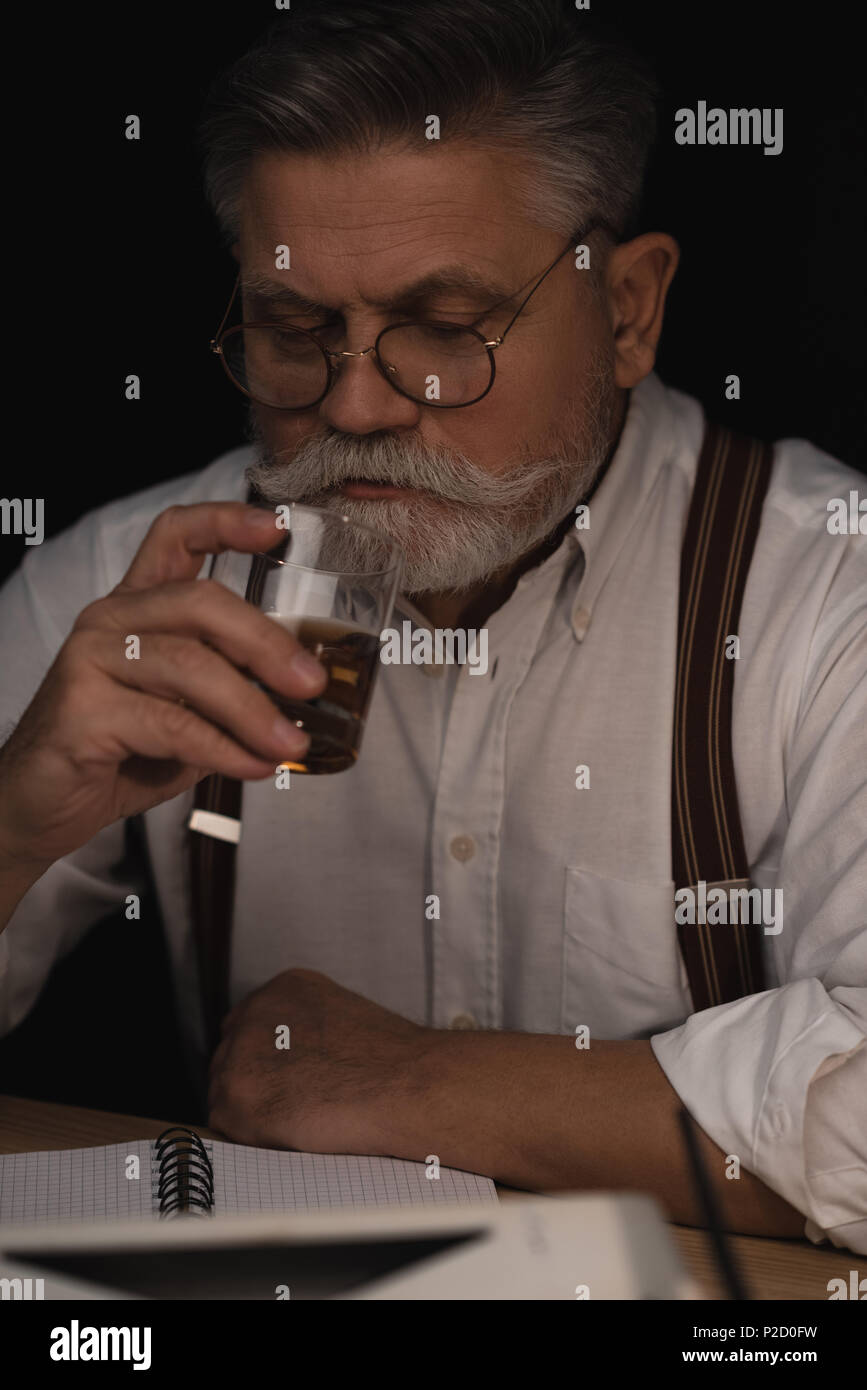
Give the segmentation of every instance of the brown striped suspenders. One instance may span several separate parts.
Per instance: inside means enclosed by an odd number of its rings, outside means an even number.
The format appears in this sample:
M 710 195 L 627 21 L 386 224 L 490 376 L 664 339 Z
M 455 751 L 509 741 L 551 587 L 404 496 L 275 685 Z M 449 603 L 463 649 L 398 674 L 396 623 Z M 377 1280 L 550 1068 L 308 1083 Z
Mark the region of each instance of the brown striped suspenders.
M 208 1055 L 212 1054 L 219 1040 L 221 1022 L 229 1007 L 228 989 L 230 962 L 232 914 L 235 882 L 236 845 L 239 840 L 242 786 L 239 780 L 214 774 L 199 782 L 195 788 L 193 813 L 188 820 L 191 882 L 191 904 L 194 941 L 197 959 Z
M 221 1022 L 229 1008 L 229 984 L 232 923 L 235 883 L 236 851 L 241 831 L 242 783 L 236 779 L 214 774 L 198 782 L 194 790 L 193 810 L 188 820 L 191 891 L 190 907 L 208 1054 L 213 1052 L 219 1040 Z M 265 569 L 254 557 L 247 586 L 247 597 L 256 602 Z M 246 500 L 249 504 L 256 500 L 255 490 L 249 487 Z
M 749 873 L 739 813 L 732 750 L 732 700 L 735 660 L 726 656 L 726 638 L 736 636 L 741 603 L 772 463 L 772 446 L 735 434 L 719 425 L 707 424 L 682 548 L 672 770 L 672 856 L 675 887 L 695 890 L 704 881 L 706 895 L 713 888 L 749 888 Z M 765 989 L 761 947 L 761 925 L 729 922 L 722 924 L 678 924 L 677 932 L 696 1012 Z
M 695 888 L 702 879 L 707 887 L 748 887 L 748 870 L 737 800 L 732 753 L 731 718 L 734 661 L 725 657 L 726 638 L 737 634 L 737 622 L 772 461 L 771 447 L 708 423 L 699 460 L 682 553 L 672 772 L 672 865 L 675 888 Z M 215 774 L 197 784 L 189 822 L 192 918 L 209 1052 L 217 1045 L 221 1019 L 227 1011 L 236 848 L 240 835 L 241 783 Z M 759 925 L 701 925 L 676 927 L 696 1011 L 764 989 Z

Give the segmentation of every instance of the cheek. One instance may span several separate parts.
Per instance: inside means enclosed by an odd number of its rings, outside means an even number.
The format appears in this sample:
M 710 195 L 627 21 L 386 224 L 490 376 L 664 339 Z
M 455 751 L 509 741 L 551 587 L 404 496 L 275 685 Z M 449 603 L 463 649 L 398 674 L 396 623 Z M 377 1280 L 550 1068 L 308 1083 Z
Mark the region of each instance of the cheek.
M 553 353 L 548 347 L 533 353 L 502 356 L 490 394 L 476 405 L 455 413 L 447 425 L 450 442 L 471 456 L 481 466 L 496 472 L 503 460 L 514 456 L 517 448 L 543 443 L 556 430 L 566 405 L 578 396 L 580 379 L 579 354 L 574 350 Z
M 295 447 L 305 438 L 316 433 L 323 427 L 317 410 L 295 414 L 273 411 L 256 407 L 254 413 L 257 424 L 270 450 L 275 453 Z

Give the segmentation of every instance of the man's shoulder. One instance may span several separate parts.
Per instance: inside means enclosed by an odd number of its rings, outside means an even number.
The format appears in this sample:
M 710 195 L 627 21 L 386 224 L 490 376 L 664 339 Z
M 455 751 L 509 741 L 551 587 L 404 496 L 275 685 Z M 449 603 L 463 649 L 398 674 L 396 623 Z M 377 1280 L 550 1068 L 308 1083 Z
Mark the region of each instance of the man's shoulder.
M 30 632 L 41 631 L 45 653 L 53 653 L 71 629 L 79 613 L 92 601 L 109 593 L 123 577 L 155 518 L 169 507 L 213 500 L 242 500 L 246 494 L 244 469 L 252 454 L 249 445 L 231 450 L 203 468 L 162 482 L 89 511 L 63 531 L 38 546 L 29 547 L 20 566 L 3 587 L 1 620 L 15 629 L 25 624 Z
M 783 438 L 773 445 L 773 465 L 757 540 L 755 568 L 766 577 L 770 568 L 774 569 L 777 589 L 788 573 L 798 586 L 814 581 L 813 603 L 821 592 L 826 613 L 840 602 L 847 611 L 860 592 L 863 601 L 867 576 L 867 539 L 863 530 L 865 513 L 858 508 L 867 495 L 867 477 L 803 438 Z M 841 525 L 841 515 L 845 515 L 845 526 Z
M 252 457 L 252 448 L 248 445 L 240 445 L 221 454 L 206 466 L 166 480 L 114 500 L 88 514 L 99 517 L 108 517 L 116 510 L 142 511 L 156 515 L 167 506 L 178 504 L 182 505 L 207 500 L 235 500 L 245 492 L 244 469 Z
M 741 625 L 745 657 L 738 667 L 735 687 L 763 704 L 772 699 L 777 710 L 786 710 L 790 735 L 810 698 L 836 668 L 840 699 L 845 698 L 863 667 L 863 646 L 867 617 L 867 538 L 859 529 L 858 502 L 867 495 L 867 478 L 803 438 L 784 438 L 774 443 L 773 465 L 744 596 Z M 844 531 L 835 525 L 835 514 L 844 507 L 848 523 Z
M 810 665 L 825 652 L 856 641 L 867 620 L 867 538 L 859 529 L 858 502 L 867 496 L 867 477 L 805 439 L 786 436 L 773 444 L 773 462 L 744 596 L 743 623 L 754 628 L 756 640 L 771 645 L 771 633 L 778 632 L 779 658 L 789 663 L 801 682 L 807 680 Z M 843 508 L 848 522 L 844 531 L 834 522 Z
M 164 481 L 96 508 L 58 538 L 72 534 L 79 527 L 90 532 L 102 551 L 106 563 L 114 573 L 119 565 L 122 570 L 112 582 L 116 583 L 125 571 L 153 521 L 169 507 L 221 500 L 242 500 L 246 494 L 244 470 L 251 457 L 250 446 L 240 446 L 221 455 L 204 468 Z
M 807 645 L 818 633 L 821 640 L 812 644 L 815 652 L 838 633 L 851 633 L 859 610 L 863 613 L 867 584 L 867 537 L 860 528 L 867 523 L 859 507 L 867 496 L 867 477 L 803 437 L 783 436 L 772 443 L 772 467 L 744 597 L 744 622 L 753 624 L 757 634 L 766 634 L 796 605 L 797 627 Z M 700 401 L 657 380 L 648 386 L 648 395 L 657 410 L 668 445 L 666 455 L 668 472 L 682 474 L 678 495 L 685 522 L 708 417 Z M 792 627 L 781 649 L 803 665 L 804 651 L 792 639 Z M 718 411 L 713 417 L 721 425 L 726 423 Z
M 846 497 L 854 489 L 862 499 L 867 493 L 867 477 L 803 437 L 785 436 L 772 443 L 773 466 L 765 504 L 765 512 L 777 510 L 785 515 L 791 527 L 815 530 L 817 518 L 828 518 L 828 504 L 833 498 Z M 663 418 L 666 438 L 671 440 L 667 453 L 667 462 L 684 472 L 691 487 L 694 482 L 698 456 L 707 426 L 708 417 L 702 404 L 698 399 L 662 381 L 654 373 L 645 384 L 649 401 Z M 719 411 L 710 417 L 719 425 L 727 424 Z
M 767 506 L 782 513 L 793 528 L 815 531 L 819 522 L 818 530 L 828 532 L 827 524 L 838 500 L 845 499 L 848 507 L 850 493 L 855 492 L 862 500 L 867 494 L 867 477 L 803 438 L 783 438 L 774 444 L 774 463 L 767 496 Z
M 242 500 L 246 494 L 244 469 L 252 454 L 249 446 L 240 446 L 225 453 L 204 468 L 169 479 L 107 503 L 84 514 L 81 518 L 40 547 L 39 568 L 47 571 L 68 563 L 89 568 L 96 583 L 106 592 L 119 582 L 156 517 L 171 506 L 218 500 Z
M 857 518 L 864 518 L 866 512 L 857 509 L 867 496 L 867 477 L 803 437 L 783 436 L 770 444 L 773 451 L 771 474 L 763 506 L 756 553 L 771 551 L 777 569 L 795 565 L 800 571 L 814 562 L 825 568 L 830 560 L 839 561 L 846 550 L 846 563 L 859 567 L 867 562 L 867 546 Z M 666 442 L 665 459 L 669 472 L 678 471 L 686 482 L 682 501 L 686 510 L 695 481 L 698 459 L 709 424 L 702 402 L 654 377 L 646 384 L 646 394 Z M 727 424 L 718 412 L 712 417 L 719 426 Z M 848 524 L 844 533 L 840 523 L 845 509 Z

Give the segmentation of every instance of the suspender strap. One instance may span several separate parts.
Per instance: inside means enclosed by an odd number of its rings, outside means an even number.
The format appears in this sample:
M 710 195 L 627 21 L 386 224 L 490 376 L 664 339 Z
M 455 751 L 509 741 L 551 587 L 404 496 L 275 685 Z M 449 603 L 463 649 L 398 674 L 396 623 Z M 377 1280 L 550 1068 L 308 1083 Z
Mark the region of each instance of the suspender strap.
M 732 888 L 749 889 L 749 873 L 737 801 L 731 727 L 735 659 L 726 655 L 727 638 L 736 636 L 742 598 L 772 464 L 772 446 L 735 434 L 719 425 L 708 424 L 699 461 L 682 553 L 672 770 L 672 853 L 674 886 L 694 890 L 695 924 L 678 923 L 677 932 L 696 1011 L 766 989 L 761 952 L 761 924 L 749 922 L 750 913 L 725 911 L 726 922 L 711 924 L 697 920 L 704 914 L 702 898 L 715 887 L 723 888 L 730 906 Z M 747 917 L 747 922 L 732 920 L 735 915 Z M 740 895 L 739 907 L 749 901 Z
M 195 786 L 194 810 L 188 823 L 190 830 L 191 905 L 208 1055 L 212 1054 L 219 1040 L 221 1020 L 228 1011 L 228 989 L 232 915 L 235 881 L 236 844 L 240 836 L 241 782 L 215 773 Z
M 232 922 L 235 884 L 236 850 L 241 831 L 242 783 L 237 779 L 214 773 L 196 784 L 193 811 L 188 821 L 191 882 L 191 910 L 208 1056 L 212 1054 L 219 1040 L 221 1022 L 229 1007 L 229 982 Z M 254 558 L 247 587 L 247 597 L 256 602 L 266 567 Z M 255 490 L 249 487 L 246 500 L 249 504 L 256 500 Z

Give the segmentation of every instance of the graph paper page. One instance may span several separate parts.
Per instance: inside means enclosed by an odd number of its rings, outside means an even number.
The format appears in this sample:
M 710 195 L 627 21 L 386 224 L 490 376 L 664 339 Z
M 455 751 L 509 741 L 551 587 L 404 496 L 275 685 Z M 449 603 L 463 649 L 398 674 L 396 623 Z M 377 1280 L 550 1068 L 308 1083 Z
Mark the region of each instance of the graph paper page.
M 302 1211 L 341 1207 L 400 1206 L 497 1201 L 495 1187 L 489 1178 L 441 1167 L 438 1177 L 428 1178 L 426 1164 L 390 1158 L 313 1154 L 261 1149 L 207 1140 L 203 1141 L 214 1168 L 215 1212 Z M 74 1220 L 111 1220 L 159 1215 L 156 1194 L 158 1167 L 148 1140 L 97 1147 L 0 1156 L 0 1224 Z
M 39 1221 L 134 1219 L 152 1215 L 155 1211 L 154 1196 L 155 1172 L 152 1168 L 152 1152 L 150 1140 L 81 1149 L 47 1151 L 0 1156 L 0 1225 Z M 138 1166 L 129 1160 L 138 1158 Z
M 492 1180 L 455 1169 L 439 1168 L 439 1177 L 427 1178 L 426 1164 L 390 1158 L 316 1154 L 252 1148 L 215 1141 L 204 1141 L 214 1166 L 215 1212 L 251 1212 L 263 1210 L 310 1210 L 340 1207 L 403 1206 L 438 1203 L 472 1203 L 498 1200 Z

